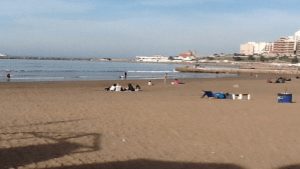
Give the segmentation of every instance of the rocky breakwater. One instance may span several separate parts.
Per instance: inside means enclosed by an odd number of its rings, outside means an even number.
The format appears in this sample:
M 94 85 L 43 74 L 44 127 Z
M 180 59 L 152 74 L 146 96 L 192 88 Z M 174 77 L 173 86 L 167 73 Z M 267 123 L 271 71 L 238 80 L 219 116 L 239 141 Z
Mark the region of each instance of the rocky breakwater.
M 293 75 L 300 75 L 300 70 L 297 68 L 282 68 L 278 67 L 278 68 L 271 67 L 257 68 L 253 67 L 245 68 L 215 68 L 188 66 L 184 66 L 186 67 L 178 67 L 177 66 L 176 71 L 183 72 L 203 73 L 217 73 L 236 74 L 240 74 L 244 73 L 251 74 L 274 74 Z

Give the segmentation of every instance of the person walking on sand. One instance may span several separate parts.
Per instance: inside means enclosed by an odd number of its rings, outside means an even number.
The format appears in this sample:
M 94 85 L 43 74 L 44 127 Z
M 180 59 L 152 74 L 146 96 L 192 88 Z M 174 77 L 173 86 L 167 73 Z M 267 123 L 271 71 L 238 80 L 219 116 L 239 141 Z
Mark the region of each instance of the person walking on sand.
M 165 73 L 164 80 L 164 84 L 166 84 L 167 83 L 168 73 Z

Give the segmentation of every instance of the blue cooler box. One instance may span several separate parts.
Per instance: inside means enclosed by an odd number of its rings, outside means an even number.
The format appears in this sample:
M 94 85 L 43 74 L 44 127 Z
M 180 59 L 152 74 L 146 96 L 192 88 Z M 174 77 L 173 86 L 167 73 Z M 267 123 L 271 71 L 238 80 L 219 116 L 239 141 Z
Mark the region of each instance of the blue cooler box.
M 290 93 L 278 93 L 278 98 L 277 96 L 278 100 L 278 103 L 292 103 L 292 94 Z

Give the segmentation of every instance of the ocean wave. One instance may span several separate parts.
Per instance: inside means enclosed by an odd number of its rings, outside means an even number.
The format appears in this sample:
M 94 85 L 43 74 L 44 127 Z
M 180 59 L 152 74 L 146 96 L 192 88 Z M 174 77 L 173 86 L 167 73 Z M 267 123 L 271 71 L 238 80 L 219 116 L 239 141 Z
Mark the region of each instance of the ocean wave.
M 76 73 L 85 72 L 89 73 L 87 72 L 96 73 L 122 73 L 126 71 L 114 70 L 1 70 L 4 72 L 20 72 L 25 73 L 23 72 L 32 73 L 51 73 L 51 72 L 55 73 L 59 72 L 62 73 L 66 72 L 64 73 Z
M 61 79 L 65 79 L 65 77 L 11 77 L 11 80 L 50 80 Z

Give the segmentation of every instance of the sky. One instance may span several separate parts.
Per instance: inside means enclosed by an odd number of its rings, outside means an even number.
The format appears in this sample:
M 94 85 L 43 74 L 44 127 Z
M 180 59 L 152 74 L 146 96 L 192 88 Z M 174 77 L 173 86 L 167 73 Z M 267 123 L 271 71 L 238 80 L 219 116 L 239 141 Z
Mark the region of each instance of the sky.
M 0 0 L 0 53 L 17 56 L 43 56 L 66 57 L 133 57 L 139 55 L 150 55 L 159 54 L 169 56 L 173 56 L 185 51 L 191 50 L 196 51 L 198 55 L 203 56 L 218 53 L 238 53 L 240 44 L 250 41 L 259 41 L 272 42 L 282 36 L 292 35 L 300 29 L 300 0 L 294 0 Z

